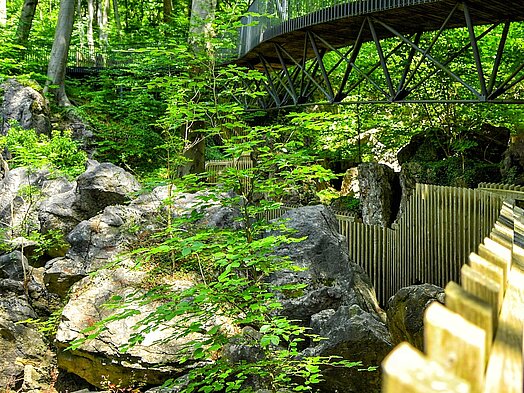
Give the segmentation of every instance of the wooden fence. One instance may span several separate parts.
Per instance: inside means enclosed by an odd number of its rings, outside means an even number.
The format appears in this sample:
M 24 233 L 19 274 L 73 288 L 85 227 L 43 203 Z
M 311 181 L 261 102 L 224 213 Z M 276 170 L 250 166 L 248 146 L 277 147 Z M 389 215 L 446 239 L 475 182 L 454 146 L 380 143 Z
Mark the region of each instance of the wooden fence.
M 523 337 L 524 315 L 524 209 L 512 200 L 506 200 L 490 234 L 479 244 L 477 252 L 469 254 L 469 263 L 461 267 L 461 285 L 451 281 L 446 287 L 446 307 L 434 302 L 427 310 L 424 323 L 425 355 L 406 343 L 401 344 L 383 361 L 383 393 L 430 393 L 434 392 L 487 393 L 522 393 L 524 384 Z
M 240 170 L 253 168 L 253 162 L 249 155 L 243 155 L 237 159 L 233 160 L 214 160 L 206 161 L 205 168 L 206 169 L 208 182 L 211 184 L 215 184 L 219 181 L 220 175 L 225 169 L 233 167 Z
M 352 216 L 340 212 L 336 214 L 339 224 L 339 232 L 346 237 L 350 260 L 362 266 L 369 276 L 374 286 L 379 302 L 384 306 L 390 297 L 403 287 L 418 283 L 430 283 L 444 287 L 450 281 L 459 279 L 461 266 L 467 261 L 468 256 L 489 233 L 498 217 L 504 198 L 524 194 L 523 187 L 484 183 L 477 189 L 471 189 L 418 184 L 401 218 L 390 228 L 374 225 L 366 225 L 358 221 Z M 209 183 L 216 183 L 220 174 L 225 168 L 235 166 L 239 169 L 252 168 L 253 163 L 248 156 L 243 156 L 234 161 L 209 161 L 206 165 Z M 292 207 L 284 206 L 279 209 L 266 212 L 266 219 L 274 219 L 279 217 Z
M 414 194 L 410 199 L 403 215 L 392 228 L 386 228 L 376 225 L 365 225 L 350 219 L 339 217 L 340 232 L 347 237 L 349 255 L 352 260 L 363 267 L 372 280 L 380 303 L 385 305 L 389 298 L 401 288 L 416 283 L 431 283 L 441 286 L 452 280 L 458 280 L 460 268 L 466 261 L 469 254 L 489 232 L 498 217 L 502 203 L 501 196 L 480 190 L 417 184 Z

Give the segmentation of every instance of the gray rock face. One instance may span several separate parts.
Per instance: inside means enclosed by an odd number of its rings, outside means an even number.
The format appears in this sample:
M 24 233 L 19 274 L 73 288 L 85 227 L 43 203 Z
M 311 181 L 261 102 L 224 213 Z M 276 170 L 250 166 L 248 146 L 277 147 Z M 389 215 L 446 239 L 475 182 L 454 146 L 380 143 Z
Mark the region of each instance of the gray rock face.
M 501 167 L 501 172 L 505 182 L 520 185 L 524 185 L 524 135 L 519 135 L 512 138 L 512 140 L 508 148 L 504 154 L 504 156 Z
M 75 226 L 85 218 L 84 214 L 73 208 L 77 196 L 74 187 L 63 192 L 56 193 L 43 201 L 38 209 L 38 219 L 40 223 L 40 228 L 42 233 L 46 233 L 52 230 L 59 230 L 65 235 L 72 231 Z
M 387 307 L 387 323 L 394 345 L 398 344 L 403 341 L 407 341 L 423 352 L 423 319 L 426 308 L 434 301 L 438 301 L 443 304 L 445 295 L 443 289 L 431 284 L 423 284 L 406 287 L 401 289 L 393 296 L 389 299 Z
M 329 338 L 322 341 L 316 346 L 307 349 L 306 354 L 314 356 L 341 356 L 343 359 L 356 362 L 361 361 L 366 367 L 373 366 L 379 366 L 384 358 L 393 348 L 387 328 L 377 314 L 366 312 L 357 305 L 342 306 L 337 310 L 326 310 L 315 315 L 311 323 L 312 333 Z M 326 392 L 341 392 L 354 393 L 367 392 L 372 393 L 381 391 L 381 380 L 380 367 L 375 371 L 358 371 L 358 367 L 348 369 L 342 368 L 329 368 L 324 370 L 323 375 L 325 380 L 321 385 L 321 391 Z
M 11 232 L 17 234 L 22 227 L 27 232 L 33 229 L 38 230 L 38 220 L 35 208 L 40 202 L 42 198 L 41 190 L 48 178 L 49 174 L 47 171 L 41 171 L 31 172 L 24 168 L 16 168 L 9 171 L 6 176 L 0 183 L 0 227 L 9 228 Z
M 310 206 L 292 210 L 283 215 L 287 226 L 296 230 L 295 237 L 308 237 L 301 242 L 282 245 L 277 248 L 276 255 L 288 256 L 299 266 L 306 269 L 298 272 L 279 272 L 270 278 L 271 284 L 278 285 L 293 283 L 307 284 L 303 294 L 281 299 L 284 308 L 282 313 L 291 319 L 300 320 L 314 332 L 328 339 L 319 344 L 306 349 L 305 354 L 320 356 L 339 355 L 347 359 L 363 361 L 365 366 L 378 366 L 383 358 L 391 348 L 390 338 L 369 279 L 360 267 L 349 260 L 344 239 L 338 232 L 336 217 L 326 206 Z M 320 388 L 325 391 L 356 392 L 380 392 L 380 376 L 378 372 L 364 374 L 337 368 L 328 371 L 326 381 Z
M 49 118 L 49 107 L 42 95 L 32 88 L 24 85 L 14 80 L 10 79 L 0 86 L 0 91 L 3 91 L 3 99 L 0 108 L 0 135 L 5 135 L 11 126 L 18 123 L 22 127 L 26 129 L 35 129 L 37 133 L 41 133 L 49 135 L 51 130 L 51 124 Z M 5 121 L 2 121 L 2 116 Z
M 274 254 L 288 257 L 298 266 L 305 270 L 296 272 L 285 271 L 276 273 L 269 279 L 273 285 L 280 285 L 292 283 L 306 284 L 307 288 L 302 296 L 282 299 L 285 313 L 289 318 L 302 320 L 308 323 L 312 315 L 326 309 L 336 309 L 343 305 L 357 304 L 367 311 L 374 312 L 379 309 L 372 286 L 365 272 L 357 265 L 349 260 L 345 238 L 338 233 L 338 224 L 334 215 L 330 209 L 322 205 L 301 207 L 291 210 L 282 216 L 288 227 L 294 229 L 293 237 L 308 237 L 302 242 L 279 245 Z
M 401 191 L 397 175 L 392 169 L 385 165 L 376 163 L 365 163 L 358 166 L 358 172 L 363 223 L 370 225 L 390 226 L 396 217 L 399 208 Z
M 50 374 L 53 364 L 53 355 L 49 350 L 42 333 L 38 331 L 38 326 L 23 321 L 39 318 L 37 312 L 49 307 L 49 303 L 45 303 L 45 290 L 35 280 L 33 273 L 26 260 L 20 252 L 16 251 L 9 254 L 0 256 L 0 355 L 0 384 L 1 388 L 21 389 L 25 392 L 41 392 L 50 386 Z
M 143 219 L 141 210 L 135 207 L 119 206 L 110 206 L 104 209 L 103 213 L 82 222 L 75 227 L 69 234 L 67 238 L 70 248 L 65 257 L 52 259 L 46 265 L 44 279 L 49 290 L 64 297 L 72 284 L 80 279 L 112 262 L 117 255 L 126 250 L 130 242 L 137 239 L 138 233 L 134 231 L 133 226 L 141 226 L 140 232 L 148 229 L 147 224 Z
M 90 161 L 87 170 L 77 178 L 77 186 L 76 191 L 77 197 L 74 204 L 75 209 L 85 212 L 88 217 L 92 217 L 99 213 L 107 206 L 122 204 L 130 200 L 131 194 L 140 190 L 140 185 L 132 175 L 121 168 L 109 163 L 99 163 L 95 161 Z
M 141 305 L 134 303 L 132 308 L 140 312 L 120 320 L 114 320 L 105 325 L 107 329 L 95 339 L 86 341 L 75 351 L 59 351 L 58 358 L 59 367 L 80 376 L 93 385 L 100 386 L 104 375 L 110 382 L 128 386 L 141 382 L 161 385 L 168 377 L 180 375 L 183 368 L 178 362 L 181 355 L 181 347 L 191 338 L 177 339 L 173 337 L 176 331 L 176 323 L 161 325 L 158 330 L 146 334 L 143 342 L 122 353 L 119 349 L 128 343 L 131 336 L 134 332 L 133 326 L 152 312 L 158 304 Z M 73 286 L 70 300 L 63 310 L 63 314 L 56 338 L 58 347 L 62 349 L 68 346 L 72 341 L 83 337 L 81 331 L 99 321 L 121 311 L 104 307 L 104 304 L 114 296 L 128 298 L 136 293 L 143 293 L 145 273 L 119 268 L 115 270 L 102 270 L 92 277 L 87 277 Z M 179 288 L 186 288 L 192 284 L 188 281 L 179 281 L 173 284 Z
M 15 251 L 8 254 L 0 255 L 0 279 L 9 279 L 19 281 L 24 281 L 25 277 L 28 273 L 29 269 L 29 265 L 26 259 L 22 253 L 18 251 Z

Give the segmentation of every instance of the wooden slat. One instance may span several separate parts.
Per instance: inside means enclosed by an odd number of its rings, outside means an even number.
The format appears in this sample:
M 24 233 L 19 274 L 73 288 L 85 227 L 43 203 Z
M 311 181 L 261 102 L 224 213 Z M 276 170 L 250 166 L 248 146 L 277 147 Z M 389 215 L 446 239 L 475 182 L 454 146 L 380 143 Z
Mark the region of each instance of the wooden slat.
M 468 258 L 470 266 L 480 274 L 494 281 L 500 286 L 501 290 L 501 296 L 503 296 L 506 283 L 505 282 L 504 270 L 500 267 L 479 256 L 479 255 L 475 253 L 471 253 Z
M 437 362 L 450 371 L 470 384 L 472 393 L 480 393 L 484 382 L 484 372 L 486 361 L 486 332 L 482 329 L 468 321 L 458 314 L 451 311 L 437 302 L 433 302 L 426 311 L 424 321 L 424 333 L 425 351 L 429 359 Z
M 448 283 L 445 289 L 445 299 L 446 306 L 451 311 L 457 313 L 470 322 L 482 329 L 486 332 L 485 339 L 486 354 L 487 356 L 490 352 L 494 335 L 494 329 L 493 322 L 496 318 L 493 307 L 484 301 L 465 290 L 459 285 L 453 281 Z
M 523 345 L 524 307 L 524 267 L 516 263 L 512 267 L 509 276 L 508 287 L 499 319 L 499 324 L 487 368 L 485 393 L 522 393 L 524 381 L 523 378 L 523 370 L 524 366 L 522 349 Z
M 421 352 L 417 350 L 407 343 L 402 343 L 393 351 L 387 356 L 382 364 L 383 372 L 383 378 L 382 393 L 389 393 L 468 393 L 472 392 L 469 383 L 447 371 L 439 364 L 426 358 Z
M 483 276 L 468 265 L 464 265 L 461 270 L 461 280 L 463 288 L 470 293 L 478 297 L 492 306 L 498 315 L 502 301 L 502 287 L 494 281 Z M 494 315 L 493 324 L 496 329 L 497 323 L 496 318 Z

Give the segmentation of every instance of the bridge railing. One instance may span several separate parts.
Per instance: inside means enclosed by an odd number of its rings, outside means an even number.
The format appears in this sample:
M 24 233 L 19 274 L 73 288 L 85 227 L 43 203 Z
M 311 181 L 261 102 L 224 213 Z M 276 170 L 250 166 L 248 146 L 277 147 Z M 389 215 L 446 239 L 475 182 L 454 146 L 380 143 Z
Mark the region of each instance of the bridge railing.
M 67 66 L 68 72 L 72 72 L 89 69 L 93 70 L 109 68 L 116 69 L 129 67 L 133 64 L 138 64 L 144 59 L 148 49 L 157 50 L 153 47 L 149 48 L 146 44 L 136 44 L 131 47 L 127 45 L 117 45 L 105 48 L 82 46 L 71 46 L 68 53 Z M 29 45 L 22 53 L 23 59 L 38 65 L 43 68 L 48 64 L 51 51 L 51 47 L 47 45 Z
M 477 253 L 470 254 L 468 264 L 461 267 L 461 285 L 451 281 L 446 287 L 446 307 L 434 302 L 426 311 L 424 323 L 424 354 L 407 343 L 400 344 L 383 362 L 383 393 L 429 393 L 433 392 L 508 393 L 522 393 L 524 384 L 523 328 L 524 324 L 524 210 L 513 200 L 506 200 L 492 231 L 478 247 Z
M 243 26 L 240 30 L 238 48 L 238 58 L 242 57 L 261 43 L 276 36 L 318 24 L 346 17 L 356 16 L 389 9 L 433 2 L 441 0 L 302 0 L 298 1 L 290 0 L 255 0 L 248 9 L 249 15 L 242 19 Z

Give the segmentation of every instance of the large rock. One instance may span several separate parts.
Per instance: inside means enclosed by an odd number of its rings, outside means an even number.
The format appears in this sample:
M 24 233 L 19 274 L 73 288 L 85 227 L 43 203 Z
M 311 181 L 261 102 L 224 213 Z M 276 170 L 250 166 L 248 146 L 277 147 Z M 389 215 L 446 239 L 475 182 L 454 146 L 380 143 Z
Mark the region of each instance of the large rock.
M 0 91 L 3 90 L 3 99 L 0 108 L 0 135 L 5 135 L 11 126 L 17 124 L 26 129 L 35 129 L 37 133 L 41 133 L 49 135 L 51 130 L 51 124 L 49 118 L 49 107 L 47 102 L 41 94 L 31 87 L 23 85 L 15 80 L 11 79 L 0 85 Z
M 442 288 L 431 284 L 421 284 L 402 288 L 393 296 L 389 299 L 387 307 L 387 324 L 394 344 L 398 344 L 403 341 L 407 341 L 423 352 L 423 321 L 424 313 L 427 308 L 432 302 L 437 301 L 444 304 L 444 292 Z
M 27 260 L 23 254 L 19 251 L 14 251 L 8 254 L 0 255 L 0 279 L 9 279 L 19 281 L 24 281 L 29 273 L 29 265 Z
M 33 230 L 39 230 L 38 219 L 35 207 L 38 206 L 44 196 L 41 191 L 49 180 L 49 172 L 45 170 L 32 171 L 21 167 L 10 170 L 2 181 L 0 181 L 0 227 L 9 228 L 12 235 L 19 236 L 21 233 L 26 235 Z
M 360 193 L 360 204 L 362 211 L 362 219 L 364 224 L 373 225 L 390 226 L 395 219 L 399 210 L 401 190 L 397 174 L 389 167 L 385 165 L 376 163 L 365 163 L 358 166 L 358 174 Z
M 381 392 L 381 375 L 379 366 L 384 358 L 393 348 L 389 334 L 382 320 L 374 313 L 370 313 L 365 311 L 357 305 L 342 306 L 337 310 L 328 309 L 315 315 L 311 324 L 311 332 L 327 339 L 320 341 L 319 345 L 306 349 L 305 354 L 312 356 L 337 356 L 352 362 L 361 362 L 365 367 L 378 366 L 377 371 L 358 371 L 359 367 L 347 368 L 326 368 L 323 372 L 324 382 L 319 386 L 322 392 L 368 393 Z
M 64 297 L 72 284 L 89 274 L 113 262 L 118 255 L 129 248 L 129 244 L 137 243 L 137 240 L 141 233 L 148 230 L 147 223 L 143 219 L 141 210 L 135 207 L 127 206 L 109 206 L 104 209 L 103 213 L 81 222 L 70 232 L 67 239 L 71 247 L 63 258 L 56 258 L 48 261 L 45 267 L 45 280 L 47 288 L 52 292 Z
M 99 213 L 107 206 L 122 204 L 130 200 L 132 195 L 140 190 L 140 185 L 132 175 L 121 168 L 109 163 L 100 163 L 90 160 L 86 171 L 77 178 L 77 184 L 76 191 L 77 197 L 74 204 L 75 208 L 84 212 L 88 217 L 92 217 Z
M 46 233 L 52 230 L 58 230 L 65 236 L 73 230 L 82 220 L 86 218 L 84 213 L 73 208 L 77 197 L 75 192 L 76 184 L 71 189 L 56 193 L 43 201 L 38 208 L 38 218 L 40 225 L 40 229 L 42 233 Z
M 46 295 L 44 289 L 35 279 L 33 275 L 34 271 L 28 267 L 27 261 L 20 252 L 15 251 L 7 255 L 0 256 L 0 351 L 2 355 L 0 359 L 0 386 L 15 391 L 32 392 L 37 393 L 49 388 L 52 381 L 50 373 L 53 367 L 53 356 L 48 347 L 45 339 L 38 326 L 27 322 L 30 319 L 34 320 L 43 315 L 36 312 L 45 312 L 50 306 L 46 301 Z
M 137 331 L 132 327 L 155 310 L 159 303 L 141 304 L 134 302 L 130 307 L 137 311 L 122 319 L 117 318 L 106 324 L 105 328 L 97 338 L 85 341 L 75 350 L 63 350 L 74 341 L 85 337 L 82 331 L 105 318 L 113 316 L 123 310 L 107 308 L 104 304 L 116 295 L 126 299 L 137 294 L 142 295 L 146 286 L 146 273 L 119 268 L 115 270 L 101 270 L 91 277 L 87 277 L 74 285 L 69 302 L 64 308 L 60 325 L 56 337 L 56 343 L 60 350 L 58 354 L 58 366 L 79 376 L 95 386 L 102 386 L 104 380 L 123 387 L 132 386 L 145 382 L 149 385 L 161 385 L 167 378 L 179 376 L 184 368 L 179 362 L 184 344 L 196 337 L 175 338 L 177 320 L 168 323 L 161 324 L 157 330 L 145 334 L 144 341 L 130 348 L 124 354 L 120 349 L 129 343 L 130 337 Z M 171 284 L 173 288 L 183 289 L 193 284 L 189 281 L 178 281 Z
M 505 183 L 517 184 L 518 185 L 524 185 L 524 134 L 513 137 L 509 146 L 505 152 L 503 161 L 501 167 L 501 172 Z
M 323 356 L 338 355 L 350 360 L 363 361 L 365 366 L 378 366 L 391 347 L 389 335 L 385 326 L 384 317 L 377 303 L 374 291 L 368 277 L 360 267 L 349 260 L 345 238 L 338 233 L 336 218 L 329 208 L 323 206 L 300 207 L 287 212 L 282 218 L 287 220 L 285 225 L 294 230 L 293 237 L 308 237 L 301 242 L 286 244 L 277 247 L 276 255 L 289 256 L 294 263 L 304 269 L 297 272 L 284 271 L 276 273 L 269 279 L 273 285 L 292 284 L 306 284 L 303 293 L 293 293 L 288 296 L 281 295 L 284 315 L 311 328 L 313 332 L 326 338 L 321 344 L 305 349 L 307 355 Z M 364 374 L 337 368 L 327 371 L 326 381 L 322 386 L 323 391 L 358 392 L 380 392 L 380 372 L 372 372 Z
M 287 212 L 282 217 L 287 227 L 293 229 L 293 236 L 298 238 L 306 237 L 306 239 L 297 243 L 282 244 L 275 249 L 275 255 L 289 257 L 302 271 L 285 271 L 274 273 L 270 278 L 271 283 L 275 285 L 294 284 L 306 284 L 303 296 L 296 296 L 282 299 L 285 314 L 290 318 L 301 320 L 309 324 L 312 315 L 326 309 L 337 309 L 341 306 L 357 304 L 369 312 L 375 312 L 379 309 L 371 282 L 362 268 L 349 260 L 345 238 L 338 233 L 338 223 L 333 213 L 328 207 L 321 205 L 296 208 Z

